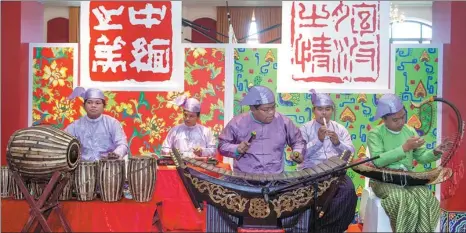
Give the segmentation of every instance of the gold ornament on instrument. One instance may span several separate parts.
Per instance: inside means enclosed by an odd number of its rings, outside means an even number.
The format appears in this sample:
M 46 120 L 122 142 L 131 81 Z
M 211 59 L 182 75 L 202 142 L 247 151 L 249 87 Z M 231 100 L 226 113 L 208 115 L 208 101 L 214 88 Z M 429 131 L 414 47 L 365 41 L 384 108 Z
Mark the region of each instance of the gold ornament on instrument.
M 249 208 L 248 211 L 251 216 L 255 218 L 265 218 L 270 215 L 270 211 L 269 204 L 265 202 L 263 198 L 252 198 L 250 202 Z

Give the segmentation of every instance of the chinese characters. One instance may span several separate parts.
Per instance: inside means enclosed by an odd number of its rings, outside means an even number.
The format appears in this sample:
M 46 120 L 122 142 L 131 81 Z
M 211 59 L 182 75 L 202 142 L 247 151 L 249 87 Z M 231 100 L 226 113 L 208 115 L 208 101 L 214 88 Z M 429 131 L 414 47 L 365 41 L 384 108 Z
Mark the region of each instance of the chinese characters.
M 366 82 L 376 82 L 380 75 L 380 13 L 380 2 L 355 2 L 351 1 L 327 2 L 306 2 L 293 2 L 291 9 L 291 45 L 292 51 L 291 62 L 293 70 L 293 80 L 300 80 L 308 82 L 339 83 Z
M 90 73 L 91 79 L 95 81 L 122 81 L 126 80 L 145 81 L 162 81 L 169 80 L 171 76 L 173 60 L 172 49 L 172 25 L 171 2 L 141 2 L 137 1 L 133 2 L 107 2 L 91 1 L 90 5 L 89 20 L 90 37 L 89 50 L 89 64 L 91 68 Z

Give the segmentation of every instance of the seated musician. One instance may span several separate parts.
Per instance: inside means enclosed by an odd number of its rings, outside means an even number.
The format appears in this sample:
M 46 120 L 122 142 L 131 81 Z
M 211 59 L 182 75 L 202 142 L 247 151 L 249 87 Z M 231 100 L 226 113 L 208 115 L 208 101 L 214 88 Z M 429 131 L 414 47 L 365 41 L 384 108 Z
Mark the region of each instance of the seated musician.
M 304 138 L 307 143 L 307 148 L 303 163 L 298 165 L 298 170 L 313 167 L 321 163 L 331 157 L 340 156 L 344 150 L 348 150 L 354 153 L 354 148 L 348 130 L 342 125 L 330 119 L 334 111 L 334 103 L 330 96 L 325 94 L 316 94 L 313 92 L 312 96 L 313 112 L 316 118 L 304 124 L 300 129 Z M 318 223 L 321 233 L 331 232 L 340 233 L 345 231 L 354 219 L 357 202 L 357 198 L 355 188 L 351 178 L 346 175 L 338 180 L 338 184 L 336 193 L 329 201 L 327 208 L 322 210 L 324 214 Z M 319 206 L 325 203 L 318 203 Z
M 128 147 L 127 138 L 119 121 L 114 118 L 103 113 L 106 104 L 104 94 L 101 90 L 93 88 L 86 90 L 81 87 L 76 87 L 68 99 L 73 99 L 80 96 L 84 99 L 84 108 L 87 114 L 87 115 L 75 121 L 65 128 L 65 131 L 78 138 L 82 147 L 82 159 L 88 161 L 95 161 L 105 157 L 114 158 L 122 158 L 127 155 Z
M 216 139 L 210 129 L 198 123 L 200 116 L 200 102 L 194 98 L 188 98 L 184 95 L 179 97 L 175 100 L 175 104 L 183 108 L 184 123 L 176 126 L 171 129 L 162 145 L 162 155 L 168 156 L 173 144 L 183 156 L 188 157 L 213 157 L 217 154 Z
M 234 171 L 259 174 L 278 174 L 284 172 L 284 151 L 285 145 L 291 146 L 293 153 L 292 159 L 299 163 L 302 162 L 302 156 L 305 151 L 305 143 L 299 130 L 289 118 L 275 111 L 275 97 L 273 93 L 269 88 L 262 86 L 255 86 L 250 88 L 248 93 L 242 100 L 241 105 L 250 105 L 250 111 L 234 117 L 226 126 L 219 137 L 219 142 L 218 149 L 220 154 L 235 159 L 233 167 Z M 238 223 L 239 219 L 224 212 L 209 204 L 207 211 L 207 232 L 237 232 Z M 307 232 L 309 217 L 302 217 L 297 224 L 297 216 L 292 216 L 282 220 L 283 225 L 288 232 Z M 256 132 L 256 138 L 248 142 L 252 132 Z M 292 224 L 296 224 L 295 229 L 291 229 Z
M 374 120 L 382 118 L 384 123 L 372 129 L 368 135 L 368 147 L 371 156 L 379 156 L 381 157 L 373 161 L 375 167 L 408 171 L 413 171 L 414 168 L 413 163 L 415 160 L 420 163 L 430 163 L 439 159 L 442 153 L 442 145 L 433 150 L 427 150 L 424 144 L 424 139 L 420 138 L 414 128 L 406 125 L 406 111 L 399 97 L 393 94 L 386 94 L 379 99 Z M 389 216 L 392 229 L 395 232 L 434 232 L 439 219 L 440 213 L 439 202 L 427 186 L 404 186 L 380 182 L 371 179 L 370 185 L 375 194 L 381 199 L 381 205 Z

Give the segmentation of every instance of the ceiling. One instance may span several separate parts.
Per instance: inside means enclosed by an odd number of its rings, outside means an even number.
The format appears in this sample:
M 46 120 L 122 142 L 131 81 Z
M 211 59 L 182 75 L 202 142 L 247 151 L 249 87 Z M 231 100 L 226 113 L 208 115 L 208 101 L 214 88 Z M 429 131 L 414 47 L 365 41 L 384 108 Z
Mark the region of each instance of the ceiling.
M 257 0 L 253 1 L 251 0 L 229 0 L 228 3 L 229 6 L 281 6 L 282 0 Z M 184 6 L 226 6 L 227 1 L 223 0 L 182 0 Z M 47 6 L 79 6 L 81 1 L 73 1 L 41 0 L 37 1 L 42 2 Z M 400 6 L 432 6 L 432 1 L 394 1 L 392 4 Z

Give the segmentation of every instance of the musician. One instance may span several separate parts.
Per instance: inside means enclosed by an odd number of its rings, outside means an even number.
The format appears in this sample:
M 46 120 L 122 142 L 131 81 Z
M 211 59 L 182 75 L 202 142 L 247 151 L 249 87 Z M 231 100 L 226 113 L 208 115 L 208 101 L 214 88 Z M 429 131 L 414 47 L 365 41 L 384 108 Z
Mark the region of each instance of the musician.
M 334 111 L 334 103 L 330 96 L 325 94 L 316 94 L 314 90 L 311 90 L 312 96 L 313 112 L 316 118 L 304 124 L 300 129 L 304 138 L 307 143 L 307 149 L 304 158 L 304 162 L 298 165 L 298 170 L 314 167 L 331 157 L 340 156 L 343 151 L 347 150 L 354 153 L 354 149 L 349 132 L 343 125 L 331 120 L 331 117 Z M 357 198 L 355 188 L 351 178 L 346 175 L 338 180 L 338 188 L 334 196 L 330 197 L 328 206 L 319 222 L 320 233 L 332 232 L 340 233 L 345 231 L 354 219 L 357 202 Z
M 171 129 L 162 145 L 162 155 L 169 155 L 172 145 L 174 145 L 184 157 L 214 157 L 217 151 L 216 144 L 216 139 L 210 129 L 198 123 L 200 116 L 200 102 L 194 98 L 188 98 L 183 95 L 174 100 L 175 104 L 183 108 L 184 123 L 176 126 Z
M 250 88 L 247 94 L 241 102 L 241 105 L 250 105 L 250 111 L 234 117 L 226 126 L 219 137 L 219 141 L 218 150 L 221 155 L 235 159 L 233 169 L 241 172 L 261 174 L 278 174 L 284 172 L 284 149 L 286 144 L 293 149 L 292 159 L 299 163 L 302 162 L 303 156 L 305 152 L 305 143 L 299 130 L 289 118 L 275 111 L 275 97 L 273 93 L 269 88 L 262 86 L 255 86 Z M 238 218 L 227 214 L 217 209 L 210 204 L 207 211 L 207 232 L 237 232 Z M 309 217 L 302 217 L 298 224 L 291 230 L 291 225 L 296 223 L 296 216 L 291 216 L 281 221 L 287 231 L 300 232 L 307 232 Z M 256 132 L 256 136 L 253 140 L 249 141 L 252 132 Z
M 75 121 L 65 128 L 65 131 L 78 138 L 82 146 L 82 159 L 88 161 L 94 161 L 99 160 L 105 157 L 114 158 L 122 158 L 127 154 L 128 148 L 127 138 L 119 121 L 114 118 L 103 113 L 106 103 L 104 94 L 101 90 L 93 88 L 85 89 L 82 87 L 77 87 L 69 97 L 69 99 L 73 99 L 77 97 L 82 97 L 84 100 L 84 108 L 87 114 L 87 115 Z
M 412 162 L 416 161 L 423 164 L 430 163 L 439 159 L 442 152 L 443 145 L 439 145 L 436 149 L 426 149 L 424 139 L 420 138 L 414 128 L 406 125 L 406 111 L 399 97 L 393 94 L 386 94 L 379 99 L 374 120 L 382 118 L 384 123 L 372 129 L 368 135 L 368 144 L 370 156 L 381 156 L 373 162 L 376 167 L 383 168 L 407 171 L 413 171 L 414 167 Z M 381 203 L 390 218 L 391 227 L 394 232 L 434 232 L 439 219 L 440 213 L 439 202 L 428 188 L 427 186 L 403 186 L 371 180 L 370 185 L 376 196 L 382 199 Z

